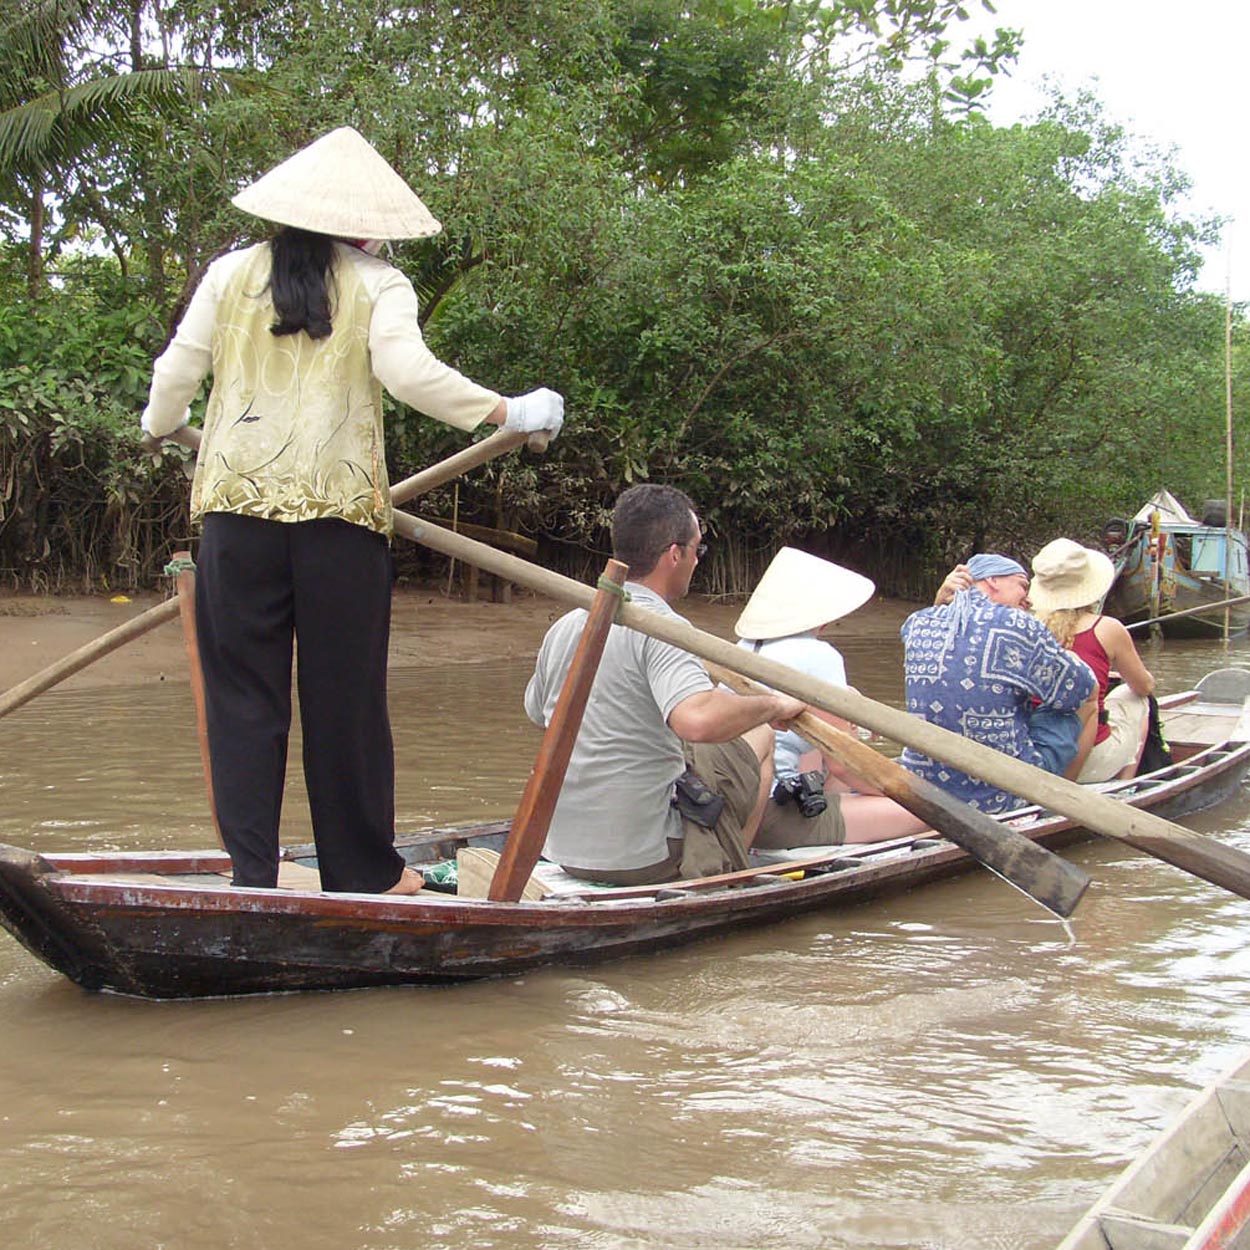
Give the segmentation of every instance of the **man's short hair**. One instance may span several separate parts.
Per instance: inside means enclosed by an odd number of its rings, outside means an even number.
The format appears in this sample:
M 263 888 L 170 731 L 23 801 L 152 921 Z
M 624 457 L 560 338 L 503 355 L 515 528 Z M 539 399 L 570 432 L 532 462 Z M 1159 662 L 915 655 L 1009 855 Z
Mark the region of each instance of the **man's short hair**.
M 645 483 L 628 488 L 619 498 L 613 512 L 611 530 L 614 557 L 629 566 L 631 578 L 645 577 L 654 569 L 661 555 L 674 543 L 688 543 L 695 538 L 694 504 L 684 492 L 667 485 Z

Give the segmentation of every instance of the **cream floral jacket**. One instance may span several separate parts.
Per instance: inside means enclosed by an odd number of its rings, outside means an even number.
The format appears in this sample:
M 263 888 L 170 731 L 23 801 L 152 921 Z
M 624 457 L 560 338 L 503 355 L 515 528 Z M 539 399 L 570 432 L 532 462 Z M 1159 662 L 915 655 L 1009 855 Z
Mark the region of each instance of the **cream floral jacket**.
M 348 245 L 336 244 L 332 294 L 332 333 L 319 341 L 303 333 L 276 338 L 268 329 L 276 317 L 269 294 L 270 252 L 266 243 L 225 256 L 211 265 L 168 348 L 156 363 L 143 428 L 160 436 L 184 422 L 187 407 L 209 369 L 214 377 L 192 491 L 191 514 L 195 520 L 210 512 L 227 512 L 289 522 L 335 517 L 390 535 L 392 520 L 382 421 L 382 388 L 438 420 L 471 431 L 498 404 L 499 395 L 474 383 L 433 357 L 420 334 L 415 293 L 406 278 L 387 263 Z

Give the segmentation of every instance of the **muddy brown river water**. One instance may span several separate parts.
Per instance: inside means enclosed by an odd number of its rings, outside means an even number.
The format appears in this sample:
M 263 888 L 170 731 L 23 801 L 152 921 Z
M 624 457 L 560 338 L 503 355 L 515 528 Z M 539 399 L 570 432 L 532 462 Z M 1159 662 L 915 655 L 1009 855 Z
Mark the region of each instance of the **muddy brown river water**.
M 1250 904 L 1115 844 L 1092 843 L 1069 852 L 1096 880 L 1068 926 L 984 872 L 890 899 L 626 962 L 456 987 L 157 1004 L 83 993 L 0 935 L 0 1247 L 52 1250 L 356 1250 L 723 1247 L 846 1250 L 1046 1250 L 1123 1165 L 1250 1037 Z M 0 840 L 43 850 L 209 847 L 213 841 L 200 783 L 187 685 L 169 680 L 53 690 L 0 723 Z M 395 669 L 392 679 L 401 826 L 509 814 L 538 741 L 519 708 L 530 659 L 521 652 L 501 661 Z M 902 693 L 894 629 L 844 643 L 850 676 L 869 695 L 897 704 Z M 1246 644 L 1171 644 L 1146 659 L 1169 690 L 1227 663 L 1250 668 Z M 1250 789 L 1188 824 L 1250 849 Z M 310 836 L 299 779 L 288 788 L 286 839 Z

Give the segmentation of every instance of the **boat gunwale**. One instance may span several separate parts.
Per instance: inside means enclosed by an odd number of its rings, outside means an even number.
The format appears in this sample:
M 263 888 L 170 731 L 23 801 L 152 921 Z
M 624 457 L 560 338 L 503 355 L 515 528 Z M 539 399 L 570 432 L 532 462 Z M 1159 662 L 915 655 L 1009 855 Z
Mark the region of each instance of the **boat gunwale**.
M 1239 1087 L 1250 1090 L 1250 1051 L 1244 1051 L 1206 1083 L 1192 1092 L 1188 1100 L 1126 1165 L 1119 1170 L 1060 1243 L 1057 1250 L 1077 1250 L 1093 1244 L 1106 1245 L 1110 1237 L 1103 1220 L 1113 1221 L 1125 1232 L 1124 1221 L 1140 1223 L 1143 1232 L 1165 1229 L 1191 1233 L 1177 1250 L 1217 1250 L 1230 1245 L 1226 1234 L 1238 1232 L 1247 1222 L 1248 1164 L 1244 1165 L 1194 1222 L 1184 1225 L 1167 1224 L 1142 1207 L 1140 1192 L 1158 1170 L 1179 1154 L 1181 1163 L 1187 1160 L 1186 1133 L 1205 1118 L 1225 1126 L 1230 1141 L 1250 1145 L 1250 1119 L 1230 1117 L 1224 1094 Z
M 852 876 L 863 886 L 865 870 L 884 881 L 901 874 L 922 879 L 950 863 L 973 862 L 968 853 L 929 830 L 919 834 L 883 842 L 835 847 L 828 853 L 756 866 L 717 878 L 614 889 L 596 889 L 549 895 L 545 899 L 502 902 L 423 892 L 411 897 L 177 883 L 117 882 L 93 879 L 109 872 L 150 871 L 153 863 L 138 853 L 120 857 L 129 867 L 110 866 L 97 852 L 88 857 L 40 855 L 53 870 L 39 878 L 52 893 L 69 904 L 166 910 L 234 911 L 382 923 L 395 922 L 408 926 L 451 923 L 567 925 L 598 916 L 609 923 L 623 916 L 643 918 L 653 913 L 753 910 L 765 900 L 759 886 L 766 886 L 770 903 L 849 892 Z M 1105 794 L 1134 791 L 1119 800 L 1132 807 L 1163 807 L 1189 790 L 1250 766 L 1250 742 L 1213 744 L 1173 765 L 1106 787 Z M 996 817 L 1031 840 L 1045 843 L 1063 835 L 1098 837 L 1072 818 L 1031 806 Z M 212 852 L 176 857 L 173 864 L 220 863 L 226 856 Z M 455 838 L 461 842 L 498 828 L 495 823 L 463 825 Z M 446 839 L 453 831 L 444 828 L 429 837 L 420 833 L 404 846 Z M 833 869 L 789 881 L 785 873 Z

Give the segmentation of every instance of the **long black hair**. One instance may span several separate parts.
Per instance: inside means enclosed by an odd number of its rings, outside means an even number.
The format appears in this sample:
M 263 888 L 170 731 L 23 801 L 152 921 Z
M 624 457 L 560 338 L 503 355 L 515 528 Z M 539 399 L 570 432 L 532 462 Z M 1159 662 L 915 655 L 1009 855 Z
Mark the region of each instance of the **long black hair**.
M 284 226 L 270 242 L 272 264 L 270 290 L 277 318 L 269 330 L 276 336 L 292 335 L 304 331 L 313 339 L 327 338 L 331 332 L 331 307 L 330 290 L 334 240 L 326 235 Z

